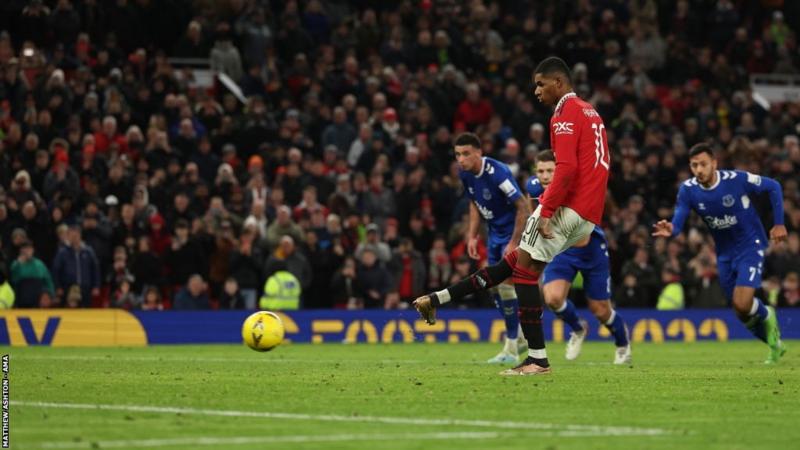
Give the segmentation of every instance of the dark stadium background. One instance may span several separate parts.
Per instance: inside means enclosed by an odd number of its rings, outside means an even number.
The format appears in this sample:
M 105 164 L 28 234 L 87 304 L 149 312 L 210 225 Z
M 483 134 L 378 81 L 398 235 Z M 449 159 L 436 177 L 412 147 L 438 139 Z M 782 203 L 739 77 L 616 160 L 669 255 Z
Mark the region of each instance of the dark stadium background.
M 466 275 L 479 264 L 466 259 L 463 241 L 466 207 L 452 157 L 451 140 L 459 131 L 475 131 L 483 140 L 485 153 L 509 164 L 523 183 L 539 150 L 547 148 L 549 111 L 533 99 L 530 75 L 538 61 L 555 53 L 572 66 L 579 94 L 594 104 L 606 123 L 613 164 L 604 227 L 610 242 L 614 299 L 619 307 L 654 307 L 664 283 L 679 280 L 685 286 L 687 307 L 725 306 L 715 273 L 713 245 L 696 216 L 684 237 L 670 242 L 650 239 L 650 224 L 670 216 L 678 183 L 688 177 L 687 148 L 706 140 L 718 150 L 722 167 L 746 169 L 776 178 L 784 187 L 788 242 L 771 248 L 764 267 L 764 298 L 781 306 L 800 306 L 800 183 L 800 103 L 772 103 L 767 110 L 752 97 L 751 74 L 798 74 L 798 3 L 789 1 L 502 1 L 482 3 L 446 1 L 194 1 L 184 0 L 6 1 L 0 2 L 0 273 L 16 292 L 18 307 L 240 308 L 259 295 L 267 276 L 282 267 L 295 274 L 303 286 L 302 308 L 399 308 L 415 297 Z M 80 227 L 87 247 L 81 289 L 69 289 L 74 273 L 55 272 L 52 290 L 47 281 L 70 227 Z M 22 272 L 13 265 L 26 241 L 31 243 L 45 270 Z M 223 287 L 228 278 L 236 279 L 241 293 L 231 296 Z M 474 298 L 469 304 L 488 306 L 488 298 Z

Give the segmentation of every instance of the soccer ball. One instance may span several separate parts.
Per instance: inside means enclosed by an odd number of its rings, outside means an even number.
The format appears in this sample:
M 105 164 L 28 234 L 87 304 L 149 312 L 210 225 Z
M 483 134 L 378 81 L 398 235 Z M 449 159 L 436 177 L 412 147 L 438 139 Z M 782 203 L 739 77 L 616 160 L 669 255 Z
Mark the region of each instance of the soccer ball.
M 242 336 L 245 344 L 255 351 L 265 352 L 271 350 L 276 347 L 283 341 L 285 330 L 283 323 L 279 316 L 273 312 L 265 311 L 260 311 L 250 315 L 244 322 L 242 328 Z

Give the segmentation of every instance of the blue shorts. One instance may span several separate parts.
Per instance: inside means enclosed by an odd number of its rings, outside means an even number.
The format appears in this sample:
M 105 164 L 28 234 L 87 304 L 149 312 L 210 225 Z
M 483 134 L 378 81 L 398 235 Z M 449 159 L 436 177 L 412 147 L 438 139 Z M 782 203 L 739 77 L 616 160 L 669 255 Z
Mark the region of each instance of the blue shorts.
M 584 280 L 584 290 L 587 298 L 593 300 L 609 300 L 611 296 L 609 259 L 606 240 L 601 236 L 593 233 L 589 242 L 586 246 L 579 248 L 571 248 L 558 255 L 549 263 L 545 267 L 542 277 L 542 285 L 557 280 L 565 280 L 571 283 L 579 271 L 582 275 Z
M 504 255 L 504 251 L 510 240 L 511 236 L 503 236 L 495 237 L 490 235 L 488 239 L 487 246 L 488 258 L 488 265 L 494 265 L 498 263 L 502 260 Z
M 761 286 L 764 255 L 764 250 L 753 249 L 742 253 L 731 259 L 718 259 L 717 263 L 719 276 L 719 281 L 728 301 L 732 301 L 734 288 L 738 286 L 750 287 L 757 289 Z

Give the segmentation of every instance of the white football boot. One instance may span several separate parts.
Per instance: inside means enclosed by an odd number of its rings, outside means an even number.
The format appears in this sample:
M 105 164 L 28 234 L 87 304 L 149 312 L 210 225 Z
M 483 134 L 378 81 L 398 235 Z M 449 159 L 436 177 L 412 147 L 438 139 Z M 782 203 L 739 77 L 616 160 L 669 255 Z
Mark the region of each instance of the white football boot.
M 565 356 L 566 360 L 575 360 L 580 355 L 583 343 L 588 334 L 589 329 L 586 321 L 581 319 L 579 322 L 583 328 L 582 331 L 570 333 L 570 337 L 566 347 Z

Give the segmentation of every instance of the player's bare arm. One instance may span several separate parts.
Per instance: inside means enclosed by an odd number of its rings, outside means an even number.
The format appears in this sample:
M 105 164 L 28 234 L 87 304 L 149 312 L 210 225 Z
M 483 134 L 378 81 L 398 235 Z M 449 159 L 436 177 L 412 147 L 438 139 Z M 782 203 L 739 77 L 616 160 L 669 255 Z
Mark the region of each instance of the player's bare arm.
M 516 209 L 515 224 L 511 239 L 504 250 L 504 254 L 510 253 L 512 251 L 518 246 L 523 231 L 528 218 L 532 212 L 530 208 L 530 201 L 525 196 L 521 196 L 514 201 Z
M 474 203 L 470 201 L 469 214 L 469 218 L 467 232 L 465 238 L 467 245 L 468 256 L 477 261 L 480 257 L 478 251 L 478 231 L 480 224 L 480 214 L 478 209 Z

